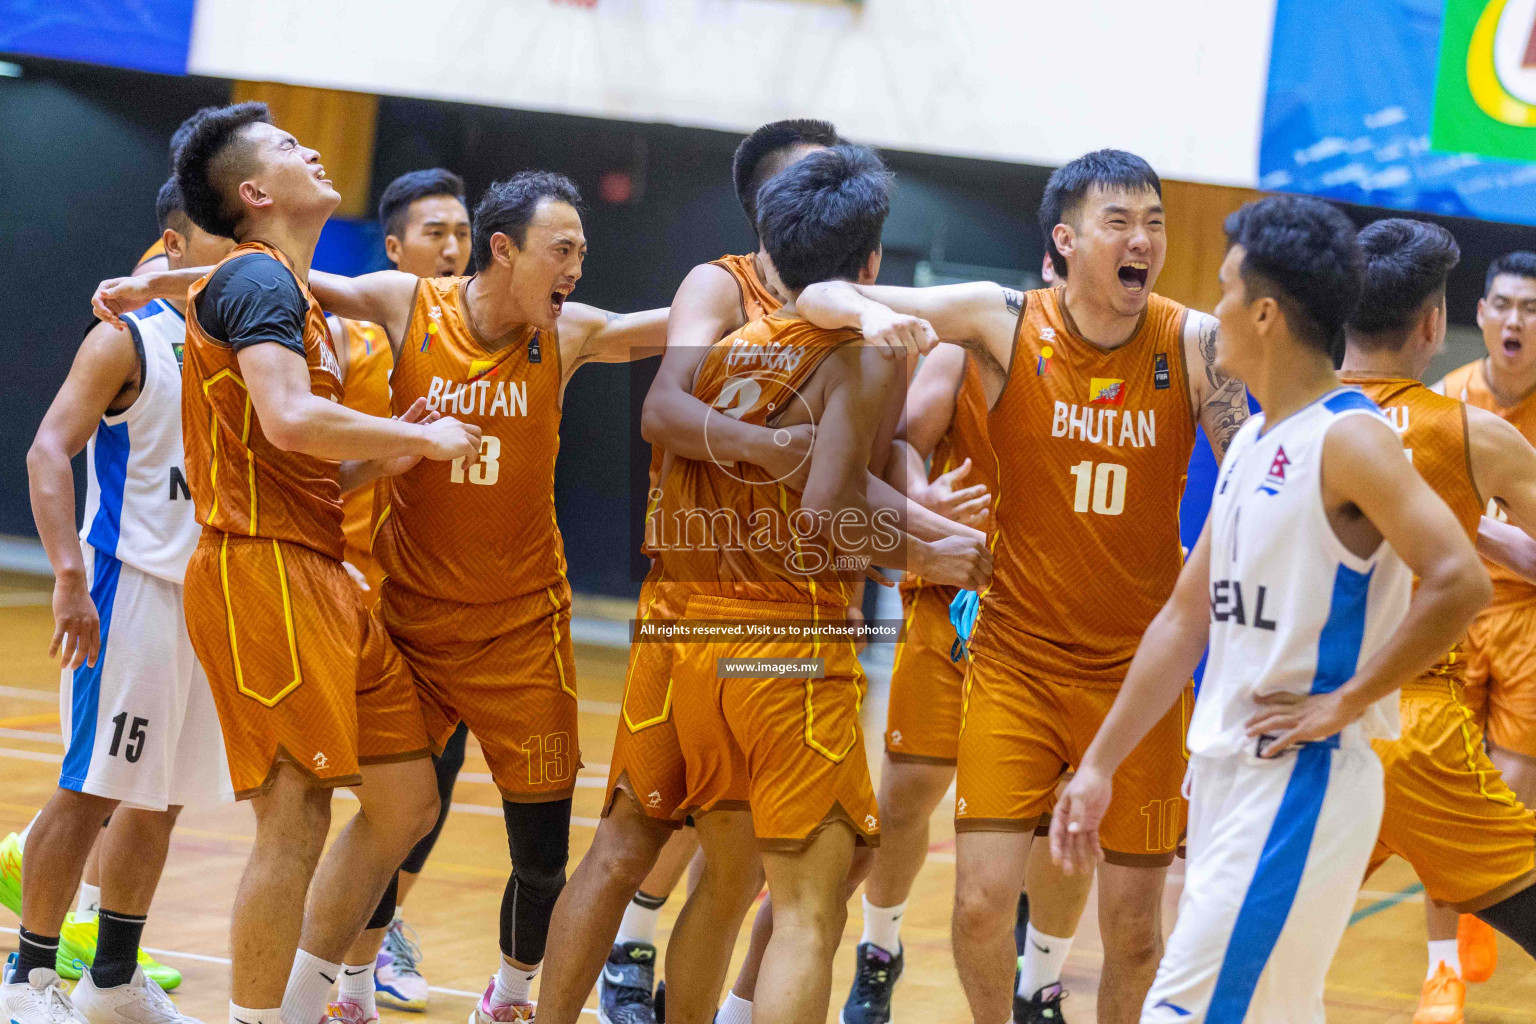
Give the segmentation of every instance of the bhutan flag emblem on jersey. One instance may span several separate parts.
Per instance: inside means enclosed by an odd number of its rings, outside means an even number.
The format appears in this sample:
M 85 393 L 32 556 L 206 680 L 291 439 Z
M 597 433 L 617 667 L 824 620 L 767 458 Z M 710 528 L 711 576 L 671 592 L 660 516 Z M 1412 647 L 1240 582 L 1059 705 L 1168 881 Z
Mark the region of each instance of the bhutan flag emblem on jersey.
M 470 368 L 469 379 L 471 383 L 484 379 L 494 378 L 500 367 L 500 362 L 495 360 L 472 359 Z
M 1122 406 L 1124 402 L 1124 379 L 1095 377 L 1090 380 L 1088 401 L 1090 405 Z

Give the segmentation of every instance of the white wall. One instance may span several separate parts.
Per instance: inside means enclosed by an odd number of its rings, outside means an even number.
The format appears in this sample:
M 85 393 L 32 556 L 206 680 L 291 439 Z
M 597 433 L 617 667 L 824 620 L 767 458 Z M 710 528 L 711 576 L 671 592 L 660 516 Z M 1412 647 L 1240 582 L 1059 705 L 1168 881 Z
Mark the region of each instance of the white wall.
M 788 116 L 828 117 L 850 138 L 893 148 L 1056 165 L 1092 148 L 1111 145 L 1142 153 L 1168 178 L 1253 186 L 1275 0 L 884 0 L 865 0 L 861 8 L 819 0 L 598 0 L 593 8 L 541 0 L 199 0 L 189 69 L 192 73 L 482 103 L 490 105 L 737 130 Z

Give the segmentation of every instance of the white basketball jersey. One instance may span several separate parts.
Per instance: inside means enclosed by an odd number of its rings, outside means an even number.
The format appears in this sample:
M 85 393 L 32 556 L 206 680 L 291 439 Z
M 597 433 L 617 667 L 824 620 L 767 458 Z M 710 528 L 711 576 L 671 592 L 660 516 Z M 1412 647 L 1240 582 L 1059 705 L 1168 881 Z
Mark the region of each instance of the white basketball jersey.
M 157 299 L 142 310 L 123 317 L 143 354 L 143 380 L 140 392 L 128 410 L 103 417 L 87 447 L 88 485 L 82 539 L 93 547 L 151 575 L 180 584 L 200 534 L 185 476 L 181 418 L 181 356 L 185 341 L 185 319 L 169 305 Z
M 1219 755 L 1254 749 L 1254 741 L 1245 737 L 1245 723 L 1258 708 L 1255 696 L 1281 692 L 1308 694 L 1331 692 L 1354 676 L 1357 666 L 1370 659 L 1401 623 L 1412 593 L 1412 574 L 1385 541 L 1369 558 L 1359 558 L 1342 546 L 1327 518 L 1321 492 L 1321 463 L 1326 433 L 1341 417 L 1383 414 L 1358 388 L 1339 388 L 1266 430 L 1265 415 L 1254 415 L 1234 439 L 1221 470 L 1211 509 L 1210 656 L 1189 731 L 1188 746 L 1192 753 Z M 1382 699 L 1340 737 L 1350 743 L 1398 734 L 1397 693 Z

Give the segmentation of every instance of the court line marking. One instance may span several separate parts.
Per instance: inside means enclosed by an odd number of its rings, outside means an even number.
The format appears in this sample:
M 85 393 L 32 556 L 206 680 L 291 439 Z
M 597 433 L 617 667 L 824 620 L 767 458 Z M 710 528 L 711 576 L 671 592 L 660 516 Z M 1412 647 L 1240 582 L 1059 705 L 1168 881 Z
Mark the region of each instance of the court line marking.
M 60 733 L 46 733 L 28 730 L 9 728 L 0 728 L 0 738 L 13 739 L 58 745 L 64 745 Z
M 145 946 L 144 950 L 154 956 L 162 956 L 218 965 L 227 966 L 231 964 L 231 960 L 225 957 Z M 431 992 L 465 998 L 480 999 L 483 993 L 432 985 L 428 987 Z M 0 926 L 0 932 L 14 935 L 18 934 L 18 929 Z M 582 1013 L 596 1015 L 596 1010 L 584 1008 Z
M 53 703 L 57 701 L 58 697 L 57 691 L 51 691 L 30 687 L 22 687 L 3 685 L 0 689 L 0 697 L 10 697 L 18 699 L 43 701 Z
M 1425 889 L 1421 882 L 1415 882 L 1395 893 L 1382 895 L 1373 902 L 1355 911 L 1349 919 L 1348 925 L 1351 926 L 1369 917 L 1403 903 L 1411 900 L 1416 896 L 1420 896 L 1420 903 Z

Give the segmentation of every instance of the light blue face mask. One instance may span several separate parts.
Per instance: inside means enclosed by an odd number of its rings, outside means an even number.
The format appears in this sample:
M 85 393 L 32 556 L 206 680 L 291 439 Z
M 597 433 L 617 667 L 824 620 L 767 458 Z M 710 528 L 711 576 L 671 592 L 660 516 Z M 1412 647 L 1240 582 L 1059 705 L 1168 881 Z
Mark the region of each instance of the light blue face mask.
M 979 609 L 979 594 L 973 590 L 960 590 L 952 601 L 949 611 L 950 620 L 958 636 L 951 648 L 951 660 L 957 662 L 968 656 L 967 645 L 974 628 Z

